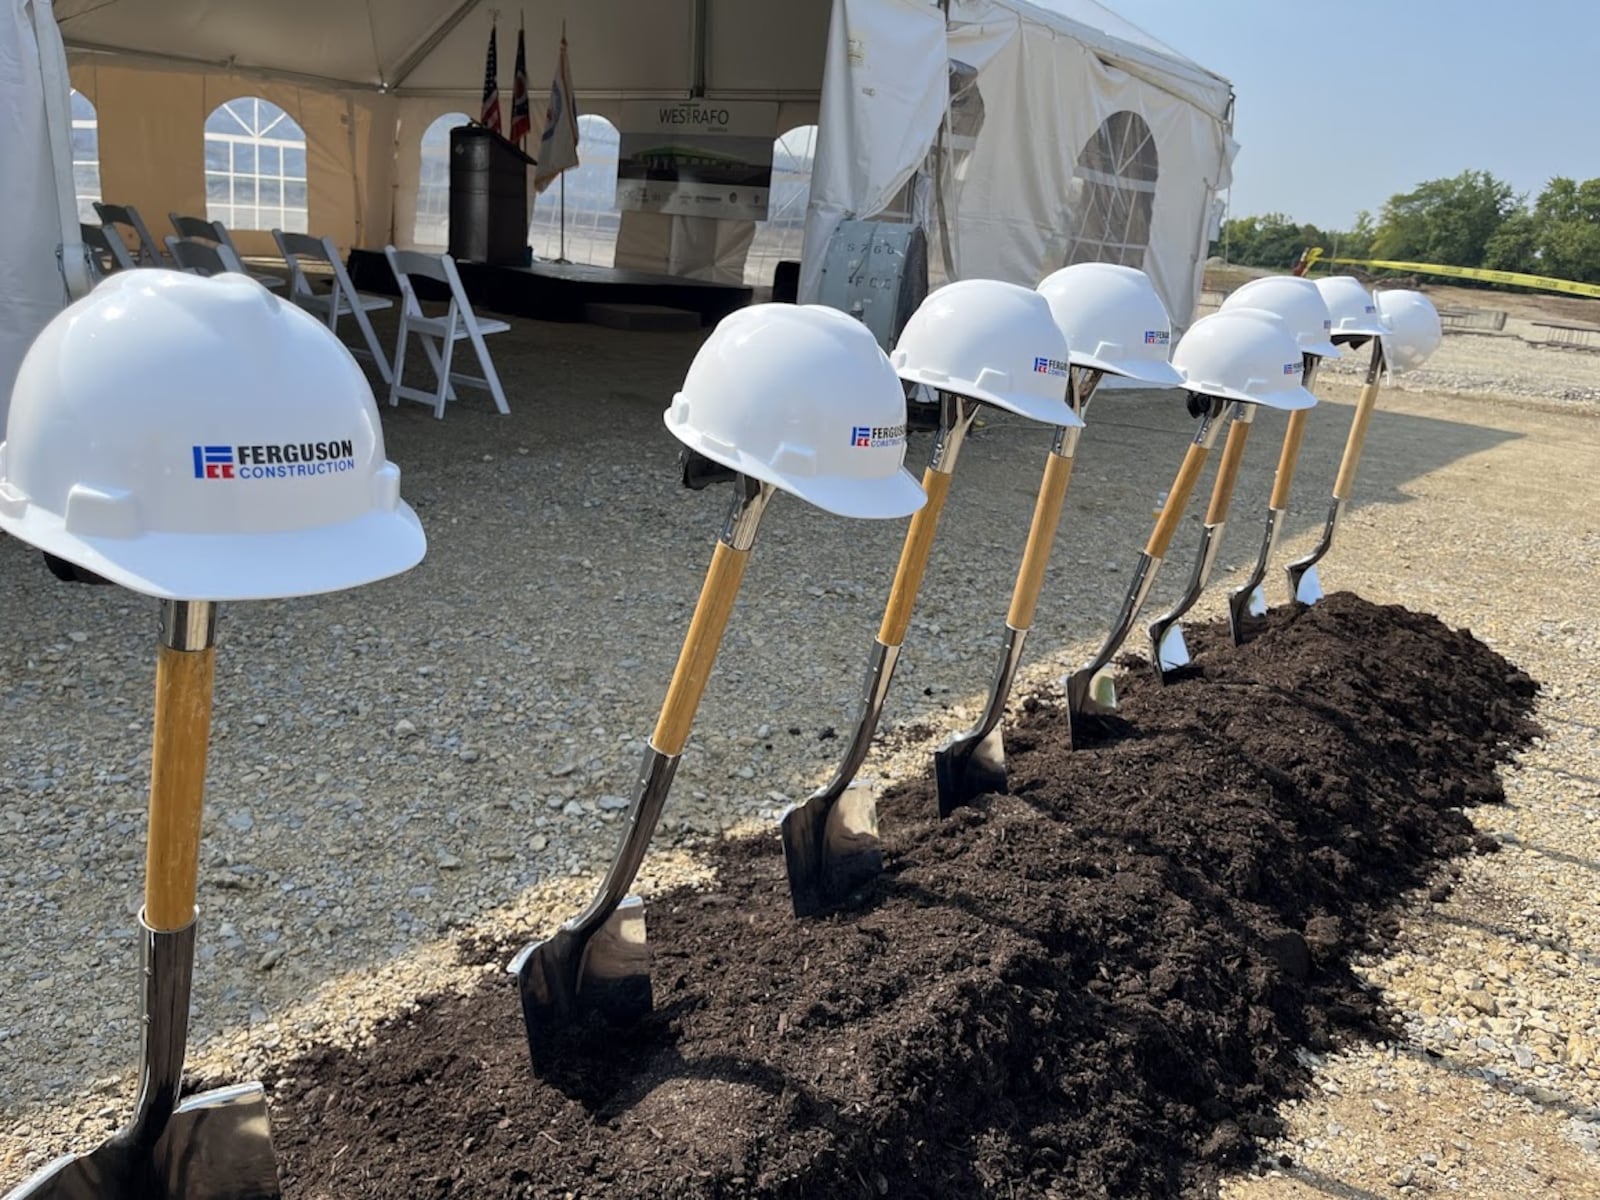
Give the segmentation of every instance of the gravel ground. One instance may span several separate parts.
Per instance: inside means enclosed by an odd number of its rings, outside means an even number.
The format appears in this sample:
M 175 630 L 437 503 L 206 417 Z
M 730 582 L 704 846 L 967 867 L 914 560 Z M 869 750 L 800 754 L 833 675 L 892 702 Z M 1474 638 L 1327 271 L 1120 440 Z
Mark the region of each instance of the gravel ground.
M 661 413 L 700 339 L 521 322 L 490 342 L 512 398 L 509 418 L 473 392 L 440 423 L 418 404 L 383 412 L 390 453 L 431 538 L 428 558 L 409 575 L 343 595 L 226 607 L 221 618 L 192 1061 L 242 1077 L 311 1039 L 359 1040 L 373 1020 L 465 975 L 449 950 L 453 931 L 517 929 L 536 936 L 572 913 L 615 844 L 615 820 L 670 673 L 728 497 L 682 490 Z M 1487 367 L 1483 379 L 1517 377 L 1495 400 L 1403 388 L 1385 393 L 1326 585 L 1411 605 L 1472 629 L 1548 685 L 1541 710 L 1549 735 L 1508 779 L 1512 806 L 1474 816 L 1507 845 L 1467 864 L 1442 903 L 1419 898 L 1388 956 L 1367 967 L 1410 1023 L 1406 1043 L 1329 1062 L 1321 1095 L 1297 1107 L 1283 1172 L 1236 1181 L 1237 1196 L 1404 1195 L 1431 1185 L 1473 1195 L 1596 1195 L 1599 1013 L 1600 713 L 1589 625 L 1600 531 L 1592 502 L 1600 449 L 1596 406 L 1515 365 Z M 126 1115 L 135 1047 L 136 937 L 157 607 L 123 591 L 58 585 L 24 546 L 0 538 L 0 596 L 11 635 L 0 648 L 0 957 L 0 1187 L 64 1147 L 91 1147 Z M 773 827 L 777 813 L 831 773 L 905 526 L 841 521 L 782 497 L 770 509 L 645 878 L 648 886 L 693 876 L 696 844 L 728 828 Z M 1039 428 L 998 416 L 966 448 L 887 712 L 888 735 L 865 769 L 886 779 L 916 767 L 944 734 L 973 715 L 988 675 L 1049 437 Z M 1085 656 L 1109 619 L 1192 427 L 1174 393 L 1113 392 L 1092 408 L 1021 689 Z M 1310 545 L 1343 442 L 1355 389 L 1330 370 L 1306 442 L 1287 550 Z M 1253 550 L 1284 422 L 1266 413 L 1257 422 L 1220 568 L 1235 577 Z M 1197 501 L 1152 604 L 1178 591 L 1198 529 Z M 1429 369 L 1465 373 L 1457 347 L 1507 341 L 1451 335 Z M 929 436 L 916 435 L 907 462 L 920 471 Z M 1564 370 L 1588 356 L 1544 350 Z M 1223 611 L 1220 586 L 1201 605 Z

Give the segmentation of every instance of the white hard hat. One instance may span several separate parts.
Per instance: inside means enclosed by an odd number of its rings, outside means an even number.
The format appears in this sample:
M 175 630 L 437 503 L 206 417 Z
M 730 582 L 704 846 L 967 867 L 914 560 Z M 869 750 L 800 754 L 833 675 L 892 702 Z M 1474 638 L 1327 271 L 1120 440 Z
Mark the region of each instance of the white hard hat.
M 1275 312 L 1240 307 L 1203 316 L 1190 327 L 1173 350 L 1172 363 L 1184 376 L 1184 387 L 1192 392 L 1284 410 L 1306 409 L 1316 405 L 1316 397 L 1302 385 L 1303 353 L 1285 321 Z
M 691 449 L 742 474 L 773 485 L 830 512 L 848 517 L 895 518 L 911 514 L 927 501 L 921 486 L 903 466 L 906 444 L 906 401 L 903 387 L 870 330 L 859 321 L 829 306 L 772 303 L 744 307 L 722 319 L 698 352 L 663 419 L 671 433 Z
M 1385 363 L 1396 376 L 1417 368 L 1437 350 L 1442 340 L 1442 326 L 1436 308 L 1424 294 L 1413 289 L 1376 290 L 1374 300 L 1385 327 L 1382 337 Z
M 1053 426 L 1081 426 L 1083 422 L 1064 400 L 1070 365 L 1068 340 L 1055 322 L 1045 298 L 1031 289 L 994 279 L 972 279 L 947 284 L 929 294 L 906 324 L 890 357 L 901 378 L 936 389 L 957 393 Z
M 350 353 L 322 323 L 244 275 L 226 273 L 209 279 L 170 270 L 147 269 L 113 275 L 53 319 L 33 342 L 18 372 L 0 456 L 0 529 L 123 587 L 160 598 L 218 601 L 288 597 L 349 588 L 405 571 L 423 558 L 426 540 L 415 514 L 399 497 L 399 469 L 387 459 L 371 387 Z
M 1332 316 L 1316 284 L 1304 277 L 1281 275 L 1255 279 L 1236 289 L 1222 302 L 1219 312 L 1242 308 L 1258 308 L 1282 316 L 1303 352 L 1329 358 L 1341 357 L 1340 350 L 1331 342 Z
M 1344 275 L 1316 279 L 1315 285 L 1321 294 L 1332 318 L 1332 337 L 1365 338 L 1383 334 L 1386 330 L 1381 320 L 1372 294 L 1355 277 Z
M 1146 272 L 1120 264 L 1086 262 L 1065 267 L 1047 276 L 1035 289 L 1045 298 L 1070 347 L 1070 361 L 1075 365 L 1125 377 L 1160 387 L 1181 387 L 1182 377 L 1169 362 L 1171 334 L 1169 313 Z

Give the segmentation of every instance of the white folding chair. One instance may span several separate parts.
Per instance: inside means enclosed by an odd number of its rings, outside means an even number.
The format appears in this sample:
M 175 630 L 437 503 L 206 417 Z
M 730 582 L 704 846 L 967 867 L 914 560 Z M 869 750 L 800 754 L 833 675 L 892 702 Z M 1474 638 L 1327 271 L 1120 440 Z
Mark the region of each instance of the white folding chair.
M 120 231 L 122 227 L 132 231 L 138 250 L 137 254 L 132 256 L 136 265 L 143 266 L 163 267 L 167 264 L 160 247 L 142 220 L 136 208 L 94 201 L 93 206 L 108 234 L 122 239 L 126 247 L 127 241 Z
M 272 234 L 287 265 L 290 279 L 289 299 L 302 308 L 324 319 L 330 331 L 336 334 L 339 316 L 347 314 L 354 315 L 368 350 L 352 349 L 353 355 L 372 358 L 386 384 L 393 382 L 390 364 L 378 340 L 367 313 L 393 307 L 393 299 L 355 290 L 331 237 L 318 238 L 274 229 Z M 328 265 L 332 269 L 333 281 L 330 292 L 317 292 L 299 263 L 301 258 Z
M 168 236 L 165 240 L 166 247 L 180 270 L 207 277 L 226 272 L 247 274 L 237 256 L 225 245 L 200 240 Z
M 208 242 L 227 247 L 242 264 L 243 259 L 222 221 L 213 221 L 169 212 L 169 219 L 180 238 Z M 246 268 L 246 273 L 269 289 L 280 290 L 285 287 L 285 280 L 281 277 L 264 274 Z
M 436 419 L 443 417 L 447 400 L 455 400 L 454 382 L 488 389 L 500 413 L 509 414 L 509 405 L 484 342 L 485 335 L 509 330 L 509 323 L 495 319 L 479 319 L 472 310 L 452 257 L 399 250 L 389 244 L 384 251 L 401 291 L 402 308 L 389 395 L 390 406 L 397 406 L 400 397 L 434 405 Z M 434 393 L 402 385 L 407 337 L 414 331 L 422 342 L 439 384 Z M 429 317 L 423 312 L 411 282 L 412 275 L 447 284 L 450 294 L 449 309 L 440 317 Z M 481 377 L 450 371 L 455 342 L 470 339 L 485 374 Z
M 116 271 L 133 269 L 134 263 L 125 243 L 120 236 L 108 232 L 102 227 L 80 222 L 80 238 L 85 248 L 91 275 L 96 283 Z

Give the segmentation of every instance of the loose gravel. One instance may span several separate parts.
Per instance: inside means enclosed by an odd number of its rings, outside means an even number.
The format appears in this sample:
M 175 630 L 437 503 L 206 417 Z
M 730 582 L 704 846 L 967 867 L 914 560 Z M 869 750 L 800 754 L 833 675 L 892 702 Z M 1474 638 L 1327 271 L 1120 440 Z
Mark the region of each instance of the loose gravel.
M 726 490 L 684 491 L 661 415 L 700 339 L 519 322 L 491 342 L 511 397 L 510 418 L 473 392 L 440 423 L 418 404 L 383 410 L 388 447 L 430 537 L 429 557 L 409 575 L 345 594 L 223 609 L 205 838 L 192 1062 L 242 1079 L 319 1038 L 358 1044 L 377 1020 L 484 967 L 457 966 L 453 937 L 546 932 L 584 900 L 617 838 L 617 800 L 627 795 L 725 510 Z M 1511 807 L 1471 815 L 1505 847 L 1465 865 L 1442 899 L 1420 898 L 1371 976 L 1409 1022 L 1406 1044 L 1330 1060 L 1322 1077 L 1346 1098 L 1384 1099 L 1393 1129 L 1333 1118 L 1386 1150 L 1312 1130 L 1327 1092 L 1295 1109 L 1280 1168 L 1227 1185 L 1241 1197 L 1305 1195 L 1306 1178 L 1402 1196 L 1430 1183 L 1428 1130 L 1448 1124 L 1475 1148 L 1450 1183 L 1460 1195 L 1528 1194 L 1526 1164 L 1575 1181 L 1546 1194 L 1585 1195 L 1596 1172 L 1599 919 L 1593 883 L 1600 856 L 1600 692 L 1593 678 L 1592 593 L 1600 541 L 1593 499 L 1600 449 L 1595 407 L 1507 364 L 1484 377 L 1514 380 L 1492 400 L 1402 386 L 1386 390 L 1326 582 L 1465 625 L 1542 681 L 1546 737 L 1506 778 Z M 0 1187 L 63 1149 L 91 1147 L 127 1114 L 135 1050 L 136 946 L 157 606 L 121 590 L 59 585 L 25 546 L 0 539 L 0 844 Z M 725 829 L 763 827 L 829 774 L 847 729 L 904 523 L 841 521 L 781 496 L 769 511 L 643 883 L 657 889 L 695 877 L 698 848 Z M 991 665 L 1049 436 L 997 415 L 965 449 L 868 777 L 895 779 L 975 711 Z M 1082 660 L 1106 625 L 1193 426 L 1175 393 L 1107 392 L 1092 407 L 1019 694 Z M 1328 371 L 1305 446 L 1285 554 L 1310 545 L 1341 450 L 1355 388 Z M 1258 419 L 1207 615 L 1254 550 L 1283 420 Z M 1195 502 L 1151 604 L 1176 595 L 1199 529 Z M 1435 361 L 1445 371 L 1457 346 L 1502 340 L 1450 335 Z M 920 470 L 926 434 L 913 437 L 906 461 Z M 1375 1152 L 1395 1165 L 1375 1179 Z

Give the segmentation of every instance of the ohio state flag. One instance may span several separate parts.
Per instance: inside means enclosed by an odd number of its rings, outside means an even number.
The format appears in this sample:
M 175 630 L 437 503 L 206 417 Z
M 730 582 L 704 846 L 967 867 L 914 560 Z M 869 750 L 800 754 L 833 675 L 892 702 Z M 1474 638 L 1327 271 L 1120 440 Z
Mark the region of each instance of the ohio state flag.
M 524 30 L 519 26 L 514 73 L 513 98 L 511 109 L 511 118 L 508 136 L 511 141 L 521 143 L 531 130 L 531 123 L 525 55 Z

